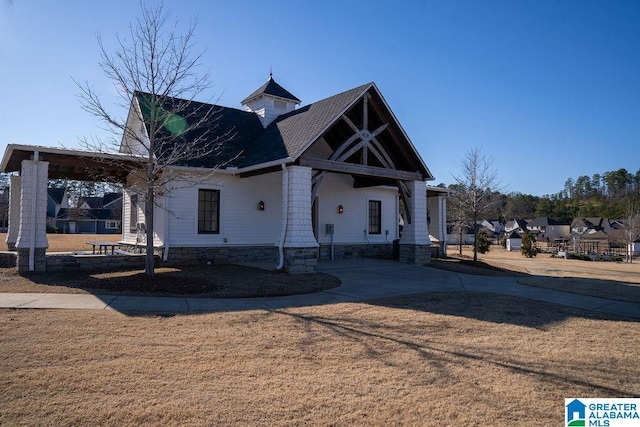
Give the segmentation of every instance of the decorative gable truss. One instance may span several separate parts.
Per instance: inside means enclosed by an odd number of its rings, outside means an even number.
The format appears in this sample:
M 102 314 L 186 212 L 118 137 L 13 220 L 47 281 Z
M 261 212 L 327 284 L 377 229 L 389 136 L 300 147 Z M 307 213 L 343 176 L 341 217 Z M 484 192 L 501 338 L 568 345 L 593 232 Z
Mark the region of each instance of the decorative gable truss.
M 299 161 L 299 165 L 311 167 L 316 170 L 312 180 L 312 199 L 315 197 L 322 182 L 329 172 L 352 174 L 354 178 L 354 187 L 363 187 L 381 185 L 392 185 L 397 186 L 405 206 L 405 220 L 412 224 L 412 193 L 406 181 L 423 181 L 433 179 L 431 174 L 418 156 L 413 146 L 375 86 L 372 84 L 365 92 L 339 116 L 323 137 L 334 152 L 326 159 L 320 159 L 303 155 Z

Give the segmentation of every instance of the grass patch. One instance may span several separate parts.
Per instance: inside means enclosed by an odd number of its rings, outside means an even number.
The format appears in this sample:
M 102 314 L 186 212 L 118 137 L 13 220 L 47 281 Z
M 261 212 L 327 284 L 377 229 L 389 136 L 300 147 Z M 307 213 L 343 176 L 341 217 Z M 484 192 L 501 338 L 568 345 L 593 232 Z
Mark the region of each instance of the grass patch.
M 353 303 L 275 310 L 261 310 L 173 316 L 129 316 L 113 311 L 37 310 L 0 310 L 0 350 L 4 358 L 0 368 L 0 425 L 304 425 L 559 425 L 563 420 L 565 396 L 603 397 L 627 397 L 640 395 L 640 358 L 636 357 L 640 324 L 549 304 L 510 297 L 477 293 L 436 293 Z

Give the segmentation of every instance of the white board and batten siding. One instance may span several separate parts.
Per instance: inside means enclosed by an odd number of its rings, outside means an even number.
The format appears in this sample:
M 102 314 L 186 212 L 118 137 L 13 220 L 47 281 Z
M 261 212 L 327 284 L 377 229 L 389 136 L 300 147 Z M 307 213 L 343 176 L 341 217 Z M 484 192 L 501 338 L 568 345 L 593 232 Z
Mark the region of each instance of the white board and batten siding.
M 154 220 L 154 244 L 161 247 L 167 238 L 170 247 L 262 246 L 275 245 L 280 237 L 282 222 L 282 171 L 246 178 L 229 175 L 221 175 L 197 184 L 183 183 L 177 180 L 171 183 L 174 188 L 166 199 L 158 198 L 160 206 L 155 209 Z M 332 238 L 326 231 L 326 224 L 334 224 L 333 244 L 391 243 L 399 238 L 398 219 L 398 193 L 396 187 L 353 188 L 353 180 L 349 175 L 328 174 L 322 183 L 317 195 L 317 208 L 316 235 L 320 244 L 329 244 Z M 198 234 L 198 195 L 200 189 L 220 190 L 220 201 L 219 234 Z M 123 240 L 130 243 L 136 243 L 136 233 L 130 232 L 131 192 L 126 190 L 123 211 Z M 381 234 L 369 234 L 369 200 L 381 201 Z M 138 222 L 144 222 L 144 206 L 143 197 L 138 195 Z M 264 201 L 265 209 L 260 211 L 257 204 Z M 341 204 L 345 211 L 341 214 L 337 211 Z
M 282 172 L 273 173 L 247 178 L 241 178 L 234 176 L 225 176 L 215 177 L 206 182 L 172 192 L 169 211 L 173 214 L 167 215 L 169 223 L 169 246 L 205 247 L 209 246 L 274 245 L 280 235 L 282 203 L 281 205 Z M 200 189 L 220 190 L 219 234 L 198 234 L 198 194 Z M 258 210 L 259 201 L 264 201 L 265 210 Z M 174 184 L 180 186 L 179 181 Z
M 391 243 L 398 238 L 398 194 L 397 189 L 390 187 L 353 188 L 353 179 L 348 175 L 328 174 L 320 186 L 317 196 L 317 208 L 318 216 L 316 233 L 319 244 L 329 244 L 332 236 L 326 233 L 326 224 L 334 224 L 333 243 L 338 244 Z M 381 202 L 381 234 L 369 234 L 369 200 L 377 200 Z M 338 213 L 338 208 L 341 204 L 344 210 L 342 214 Z

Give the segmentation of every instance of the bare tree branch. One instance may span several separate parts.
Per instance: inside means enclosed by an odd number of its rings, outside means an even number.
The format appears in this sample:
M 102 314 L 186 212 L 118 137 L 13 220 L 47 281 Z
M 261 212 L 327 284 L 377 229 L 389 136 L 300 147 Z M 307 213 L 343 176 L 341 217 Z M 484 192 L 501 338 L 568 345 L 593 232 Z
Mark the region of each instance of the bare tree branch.
M 146 273 L 153 275 L 153 208 L 160 205 L 156 196 L 166 196 L 169 182 L 179 177 L 185 182 L 208 179 L 221 165 L 191 175 L 184 173 L 176 174 L 169 171 L 176 166 L 189 166 L 191 161 L 213 155 L 219 150 L 223 143 L 233 137 L 233 131 L 221 132 L 216 130 L 216 117 L 219 110 L 214 105 L 195 102 L 194 99 L 212 86 L 210 72 L 198 73 L 204 52 L 195 52 L 194 37 L 197 21 L 191 21 L 183 34 L 178 33 L 178 23 L 168 26 L 161 2 L 156 8 L 141 4 L 141 15 L 130 24 L 127 38 L 116 36 L 117 44 L 113 53 L 107 51 L 101 35 L 96 34 L 101 59 L 99 64 L 104 73 L 112 82 L 124 105 L 129 111 L 128 117 L 117 117 L 102 103 L 101 97 L 88 82 L 76 83 L 80 90 L 79 97 L 84 110 L 101 120 L 106 129 L 121 138 L 108 141 L 82 140 L 86 147 L 98 151 L 118 151 L 139 156 L 145 161 L 129 166 L 129 186 L 145 199 L 146 250 L 147 254 Z
M 477 224 L 479 215 L 485 211 L 496 200 L 491 197 L 492 193 L 499 189 L 499 184 L 497 172 L 493 165 L 493 160 L 485 156 L 479 147 L 474 147 L 465 154 L 462 164 L 462 172 L 458 175 L 452 175 L 457 183 L 457 191 L 454 192 L 453 198 L 459 205 L 467 219 L 471 219 L 471 223 L 474 231 L 474 261 L 477 261 Z

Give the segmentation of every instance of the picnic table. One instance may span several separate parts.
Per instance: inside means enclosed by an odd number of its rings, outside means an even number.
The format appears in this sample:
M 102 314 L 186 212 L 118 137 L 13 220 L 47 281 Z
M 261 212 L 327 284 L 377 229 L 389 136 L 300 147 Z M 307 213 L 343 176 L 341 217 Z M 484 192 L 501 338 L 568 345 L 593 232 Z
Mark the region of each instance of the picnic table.
M 115 247 L 119 247 L 121 245 L 118 243 L 102 241 L 94 241 L 92 242 L 86 242 L 87 245 L 91 245 L 93 250 L 93 254 L 96 254 L 96 246 L 98 249 L 98 254 L 102 254 L 104 248 L 104 254 L 108 254 L 108 250 L 109 246 L 111 249 L 111 253 L 113 256 L 115 248 Z

